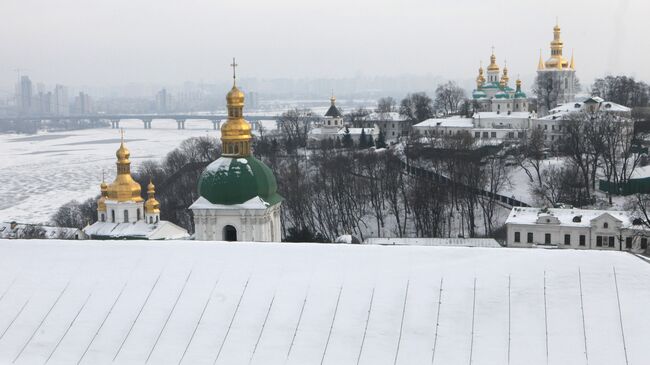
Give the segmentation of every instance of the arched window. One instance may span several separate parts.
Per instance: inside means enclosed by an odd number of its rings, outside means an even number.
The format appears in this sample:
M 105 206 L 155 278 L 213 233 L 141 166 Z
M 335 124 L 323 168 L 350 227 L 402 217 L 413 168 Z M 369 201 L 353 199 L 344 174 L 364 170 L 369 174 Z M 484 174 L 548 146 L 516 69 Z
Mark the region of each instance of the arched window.
M 608 228 L 608 224 L 606 221 L 603 225 L 603 228 L 607 229 Z
M 128 212 L 129 214 L 128 210 L 124 210 L 124 222 L 127 223 L 129 222 L 129 216 Z
M 231 225 L 226 225 L 223 229 L 223 240 L 232 242 L 237 241 L 237 232 L 235 228 Z
M 159 218 L 160 217 L 156 216 L 155 221 L 157 224 L 159 222 Z
M 105 222 L 105 216 L 103 212 L 101 215 L 101 221 L 104 222 Z
M 115 211 L 113 210 L 111 210 L 111 219 L 112 223 L 115 223 Z
M 137 220 L 140 221 L 141 219 L 141 213 L 140 209 L 137 209 Z

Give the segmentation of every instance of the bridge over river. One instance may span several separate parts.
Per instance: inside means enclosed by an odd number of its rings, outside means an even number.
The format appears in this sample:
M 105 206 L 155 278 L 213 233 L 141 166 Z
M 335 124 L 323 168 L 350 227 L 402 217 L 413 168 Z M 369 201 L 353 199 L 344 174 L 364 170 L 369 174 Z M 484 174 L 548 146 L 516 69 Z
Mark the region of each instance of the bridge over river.
M 153 126 L 153 121 L 162 122 L 176 121 L 178 129 L 185 129 L 185 122 L 188 120 L 204 120 L 212 123 L 214 130 L 220 128 L 221 123 L 227 119 L 227 115 L 223 113 L 188 114 L 171 113 L 169 114 L 86 114 L 62 116 L 44 115 L 7 116 L 0 117 L 0 122 L 13 122 L 41 124 L 47 121 L 88 121 L 93 122 L 106 121 L 110 122 L 112 128 L 120 128 L 120 120 L 141 120 L 145 129 L 151 129 Z M 259 122 L 263 120 L 277 120 L 281 114 L 258 114 L 256 115 L 248 115 L 245 117 L 252 125 L 255 129 L 259 126 Z

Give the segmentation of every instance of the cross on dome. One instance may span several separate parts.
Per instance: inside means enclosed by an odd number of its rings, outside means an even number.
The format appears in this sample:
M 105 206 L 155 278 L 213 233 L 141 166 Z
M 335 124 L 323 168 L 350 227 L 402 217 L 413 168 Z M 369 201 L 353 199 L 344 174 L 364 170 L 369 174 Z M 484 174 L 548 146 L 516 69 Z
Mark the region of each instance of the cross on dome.
M 236 77 L 236 67 L 238 67 L 238 64 L 236 62 L 235 57 L 233 57 L 233 61 L 230 65 L 233 69 L 233 85 L 235 85 Z

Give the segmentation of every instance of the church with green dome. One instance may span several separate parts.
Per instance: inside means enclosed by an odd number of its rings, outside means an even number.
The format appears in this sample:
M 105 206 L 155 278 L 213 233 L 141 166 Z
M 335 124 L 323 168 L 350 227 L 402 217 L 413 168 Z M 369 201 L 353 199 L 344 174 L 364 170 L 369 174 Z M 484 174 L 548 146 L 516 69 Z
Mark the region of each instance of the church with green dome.
M 233 86 L 227 96 L 228 121 L 221 127 L 222 156 L 204 169 L 198 183 L 198 192 L 200 196 L 190 207 L 194 216 L 195 240 L 221 241 L 279 242 L 281 238 L 280 211 L 282 198 L 277 192 L 276 178 L 270 168 L 251 155 L 251 126 L 243 117 L 244 93 L 236 87 L 234 70 L 236 66 L 233 60 Z

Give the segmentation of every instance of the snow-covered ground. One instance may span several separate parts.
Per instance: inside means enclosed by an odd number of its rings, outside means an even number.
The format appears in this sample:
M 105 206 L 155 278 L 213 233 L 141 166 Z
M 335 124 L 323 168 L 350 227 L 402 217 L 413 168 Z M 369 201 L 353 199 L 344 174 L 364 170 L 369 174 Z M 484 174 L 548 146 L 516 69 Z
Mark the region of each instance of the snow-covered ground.
M 484 364 L 650 364 L 650 316 L 646 315 L 650 296 L 650 264 L 630 254 L 619 252 L 529 249 L 351 245 L 211 243 L 195 242 L 120 242 L 0 241 L 0 363 L 33 364 L 180 364 Z
M 0 160 L 0 221 L 15 221 L 27 223 L 45 223 L 59 207 L 72 199 L 83 200 L 98 195 L 103 169 L 108 182 L 112 181 L 115 175 L 115 152 L 119 146 L 120 135 L 118 130 L 105 128 L 48 133 L 44 132 L 34 135 L 0 135 L 0 149 L 2 156 Z M 212 130 L 212 123 L 208 121 L 187 120 L 185 130 L 178 130 L 175 121 L 157 120 L 153 122 L 153 129 L 145 130 L 140 120 L 126 120 L 121 122 L 121 127 L 125 129 L 125 139 L 131 152 L 132 168 L 137 169 L 139 163 L 145 160 L 162 158 L 181 143 L 185 139 L 198 136 L 220 136 L 219 132 Z

